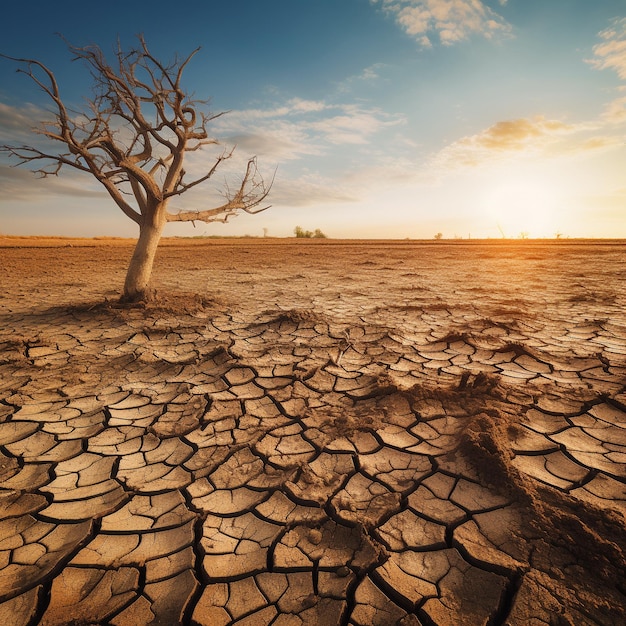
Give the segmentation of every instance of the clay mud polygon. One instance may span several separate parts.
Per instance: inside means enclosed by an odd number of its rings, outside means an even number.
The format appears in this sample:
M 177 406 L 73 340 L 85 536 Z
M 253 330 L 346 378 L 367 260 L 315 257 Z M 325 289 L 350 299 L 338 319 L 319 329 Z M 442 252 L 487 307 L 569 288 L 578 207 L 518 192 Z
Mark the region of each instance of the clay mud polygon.
M 83 241 L 0 239 L 0 546 L 0 617 L 7 625 L 130 624 L 426 625 L 622 625 L 626 611 L 626 291 L 621 242 L 362 242 L 273 240 L 164 240 L 153 274 L 159 298 L 146 306 L 120 307 L 115 298 L 132 249 L 126 240 Z

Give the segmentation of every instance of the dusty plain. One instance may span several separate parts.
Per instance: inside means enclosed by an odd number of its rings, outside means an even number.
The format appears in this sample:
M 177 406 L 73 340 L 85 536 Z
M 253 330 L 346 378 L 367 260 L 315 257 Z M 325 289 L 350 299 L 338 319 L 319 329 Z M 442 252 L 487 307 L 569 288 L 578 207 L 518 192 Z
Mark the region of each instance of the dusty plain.
M 626 612 L 626 289 L 623 241 L 418 242 L 169 239 L 162 243 L 153 276 L 160 298 L 150 306 L 121 308 L 116 303 L 132 248 L 127 240 L 63 240 L 0 238 L 0 622 L 7 625 L 313 625 L 510 626 L 624 625 Z

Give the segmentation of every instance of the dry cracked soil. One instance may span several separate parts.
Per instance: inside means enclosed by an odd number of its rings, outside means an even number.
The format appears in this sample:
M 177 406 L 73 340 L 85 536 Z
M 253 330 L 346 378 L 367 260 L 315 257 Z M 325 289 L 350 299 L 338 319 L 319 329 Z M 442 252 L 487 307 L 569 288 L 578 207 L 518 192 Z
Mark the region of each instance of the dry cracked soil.
M 626 291 L 623 242 L 358 242 L 257 239 L 163 241 L 154 271 L 158 298 L 149 305 L 122 308 L 115 302 L 132 249 L 125 240 L 82 241 L 4 238 L 0 242 L 0 623 L 10 625 L 261 625 L 548 626 L 626 624 Z

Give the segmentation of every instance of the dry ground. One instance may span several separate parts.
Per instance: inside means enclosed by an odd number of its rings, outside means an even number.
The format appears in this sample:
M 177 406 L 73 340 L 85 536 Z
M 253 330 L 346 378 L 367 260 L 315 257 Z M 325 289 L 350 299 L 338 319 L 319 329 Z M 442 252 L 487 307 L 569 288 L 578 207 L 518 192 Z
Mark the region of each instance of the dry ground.
M 0 622 L 9 625 L 111 624 L 386 625 L 624 625 L 626 606 L 626 290 L 622 242 L 354 242 L 266 240 L 165 240 L 154 273 L 161 300 L 145 308 L 119 308 L 115 303 L 132 249 L 126 240 L 75 241 L 0 239 Z

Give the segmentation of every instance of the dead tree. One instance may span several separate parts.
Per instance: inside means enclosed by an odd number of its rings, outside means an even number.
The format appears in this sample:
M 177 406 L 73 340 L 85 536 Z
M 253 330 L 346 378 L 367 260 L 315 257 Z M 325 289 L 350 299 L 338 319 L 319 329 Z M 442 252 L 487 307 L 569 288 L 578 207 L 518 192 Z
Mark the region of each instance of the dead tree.
M 35 146 L 3 145 L 0 149 L 19 161 L 18 165 L 41 164 L 33 171 L 43 177 L 57 175 L 66 166 L 92 175 L 101 183 L 123 213 L 139 226 L 139 236 L 126 276 L 122 300 L 129 302 L 146 300 L 151 294 L 149 286 L 156 251 L 166 222 L 224 222 L 240 212 L 257 213 L 270 207 L 260 207 L 267 197 L 272 185 L 266 183 L 258 171 L 256 157 L 248 159 L 240 182 L 223 190 L 224 204 L 209 209 L 168 211 L 168 205 L 172 199 L 211 179 L 219 167 L 233 155 L 233 149 L 223 151 L 211 160 L 201 173 L 189 178 L 183 166 L 186 153 L 220 143 L 209 134 L 209 124 L 224 113 L 208 113 L 208 101 L 194 99 L 181 86 L 183 71 L 198 49 L 183 59 L 177 58 L 165 65 L 150 53 L 143 38 L 139 36 L 139 46 L 126 52 L 118 42 L 113 65 L 109 63 L 100 48 L 94 45 L 84 47 L 68 46 L 75 58 L 86 63 L 94 82 L 94 94 L 82 111 L 71 110 L 64 105 L 54 73 L 38 60 L 2 56 L 20 64 L 18 70 L 31 78 L 53 103 L 54 121 L 44 122 L 34 132 L 61 146 L 58 150 L 47 151 Z

